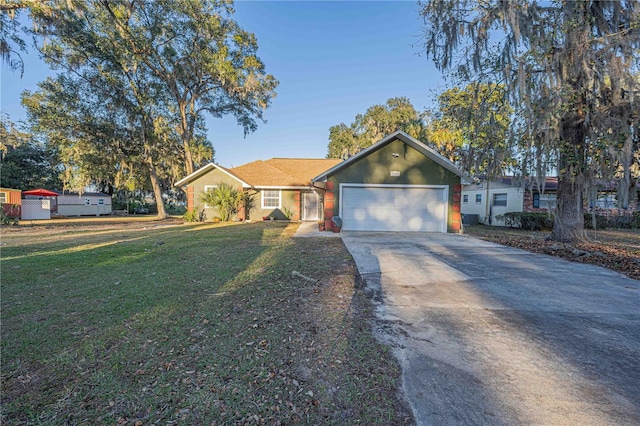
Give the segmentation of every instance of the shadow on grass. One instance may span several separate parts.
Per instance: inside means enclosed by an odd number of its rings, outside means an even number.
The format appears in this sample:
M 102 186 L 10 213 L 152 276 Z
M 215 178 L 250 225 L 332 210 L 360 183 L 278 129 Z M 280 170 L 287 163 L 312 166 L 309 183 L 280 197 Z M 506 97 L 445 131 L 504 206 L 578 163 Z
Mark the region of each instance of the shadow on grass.
M 17 273 L 11 277 L 10 299 L 1 302 L 13 311 L 4 319 L 7 346 L 3 350 L 3 417 L 7 422 L 141 424 L 164 422 L 192 424 L 282 423 L 343 424 L 358 420 L 368 424 L 398 424 L 395 380 L 399 371 L 369 333 L 367 299 L 354 291 L 354 265 L 340 240 L 289 239 L 296 227 L 270 223 L 223 227 L 197 226 L 163 233 L 164 244 L 149 248 L 148 241 L 157 241 L 159 233 L 150 233 L 144 242 L 117 244 L 116 258 L 144 252 L 138 263 L 109 263 L 105 247 L 84 251 L 97 261 L 68 269 L 61 265 L 70 260 L 59 254 L 51 255 L 60 265 L 60 276 L 21 283 Z M 293 271 L 315 279 L 311 282 L 292 275 Z M 48 303 L 35 303 L 45 297 Z
M 142 231 L 139 237 L 109 242 L 115 235 L 102 235 L 100 243 L 86 244 L 86 235 L 65 237 L 65 244 L 54 251 L 29 253 L 35 245 L 30 243 L 10 249 L 8 261 L 3 260 L 3 295 L 2 299 L 3 323 L 3 405 L 15 415 L 27 412 L 26 406 L 46 406 L 61 397 L 69 383 L 86 380 L 87 371 L 95 370 L 95 374 L 118 369 L 121 364 L 129 364 L 126 358 L 139 351 L 134 341 L 143 345 L 149 339 L 182 339 L 182 326 L 196 307 L 205 303 L 226 283 L 232 281 L 240 285 L 239 275 L 250 277 L 250 265 L 279 241 L 285 227 L 241 226 L 199 226 L 197 232 L 184 233 L 182 228 Z M 275 242 L 271 245 L 264 243 L 265 236 Z M 127 347 L 126 355 L 118 352 L 121 347 Z

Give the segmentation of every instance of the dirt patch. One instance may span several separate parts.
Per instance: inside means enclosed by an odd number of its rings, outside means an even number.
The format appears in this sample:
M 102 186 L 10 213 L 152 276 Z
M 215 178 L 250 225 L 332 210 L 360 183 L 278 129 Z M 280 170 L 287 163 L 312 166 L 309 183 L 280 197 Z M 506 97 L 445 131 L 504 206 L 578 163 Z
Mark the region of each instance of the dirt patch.
M 485 240 L 534 252 L 560 257 L 572 261 L 596 265 L 622 273 L 631 278 L 640 279 L 640 230 L 611 230 L 587 231 L 589 241 L 577 243 L 560 243 L 547 240 L 548 232 L 534 232 L 501 227 L 477 226 L 465 226 L 465 233 Z
M 316 407 L 321 417 L 329 424 L 359 424 L 363 419 L 371 416 L 371 407 L 380 407 L 378 424 L 412 424 L 414 418 L 399 391 L 399 366 L 387 347 L 374 343 L 371 332 L 375 317 L 371 300 L 359 284 L 356 266 L 340 239 L 296 239 L 296 246 L 302 250 L 320 250 L 319 259 L 328 263 L 332 273 L 324 276 L 300 290 L 296 305 L 296 311 L 290 320 L 298 321 L 303 331 L 299 336 L 299 352 L 295 358 L 292 371 L 299 382 L 314 382 L 328 397 L 324 404 Z M 366 389 L 366 391 L 352 392 L 356 388 Z M 354 403 L 345 404 L 346 400 Z

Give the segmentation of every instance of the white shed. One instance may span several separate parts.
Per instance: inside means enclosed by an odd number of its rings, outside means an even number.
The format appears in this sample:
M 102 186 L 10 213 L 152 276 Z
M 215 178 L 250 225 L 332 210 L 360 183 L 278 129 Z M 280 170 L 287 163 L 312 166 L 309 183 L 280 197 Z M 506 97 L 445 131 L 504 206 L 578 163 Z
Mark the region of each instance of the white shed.
M 59 193 L 57 200 L 57 214 L 64 216 L 95 216 L 110 215 L 112 211 L 112 199 L 110 195 L 102 193 L 90 192 L 78 193 L 74 193 L 55 191 Z

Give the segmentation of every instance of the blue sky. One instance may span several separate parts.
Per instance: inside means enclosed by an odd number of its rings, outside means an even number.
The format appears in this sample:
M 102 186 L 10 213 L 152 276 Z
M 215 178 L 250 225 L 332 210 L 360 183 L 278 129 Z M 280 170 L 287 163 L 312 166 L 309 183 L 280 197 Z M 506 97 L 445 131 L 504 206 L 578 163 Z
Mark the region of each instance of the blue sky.
M 276 96 L 266 114 L 267 124 L 260 123 L 257 131 L 245 137 L 233 118 L 207 119 L 209 139 L 216 150 L 216 162 L 228 168 L 259 159 L 278 157 L 326 157 L 329 127 L 342 122 L 350 124 L 355 116 L 375 104 L 381 104 L 391 97 L 406 96 L 419 111 L 432 104 L 434 96 L 445 87 L 439 72 L 421 50 L 420 36 L 422 25 L 415 1 L 364 2 L 240 1 L 235 4 L 235 18 L 244 29 L 257 35 L 259 54 L 269 72 L 280 81 Z M 25 114 L 20 102 L 20 94 L 24 89 L 35 90 L 37 82 L 52 74 L 34 52 L 26 55 L 26 69 L 23 78 L 1 66 L 1 108 L 16 122 L 24 119 Z

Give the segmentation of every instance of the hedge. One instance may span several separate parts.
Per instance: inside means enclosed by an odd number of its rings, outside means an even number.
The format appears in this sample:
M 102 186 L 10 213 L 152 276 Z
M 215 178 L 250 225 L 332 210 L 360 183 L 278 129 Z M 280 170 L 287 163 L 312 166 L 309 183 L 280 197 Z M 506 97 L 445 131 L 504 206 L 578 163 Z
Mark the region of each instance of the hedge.
M 506 226 L 524 229 L 533 231 L 544 230 L 550 230 L 553 228 L 554 220 L 553 214 L 543 213 L 521 212 L 511 212 L 497 216 L 496 219 L 503 221 Z M 609 228 L 622 229 L 640 229 L 640 212 L 635 212 L 631 215 L 619 215 L 613 216 L 595 215 L 595 229 L 605 229 Z M 584 223 L 585 229 L 594 229 L 593 222 L 593 218 L 591 213 L 584 213 Z
M 550 230 L 553 228 L 554 218 L 553 214 L 544 213 L 522 212 L 511 212 L 497 216 L 496 219 L 503 221 L 506 226 L 515 227 L 527 230 L 535 231 L 542 230 Z
M 608 228 L 625 229 L 640 229 L 640 212 L 635 212 L 631 215 L 619 215 L 611 216 L 595 215 L 596 223 L 595 229 L 604 229 Z M 584 223 L 586 229 L 594 229 L 593 224 L 593 217 L 592 213 L 584 213 Z

